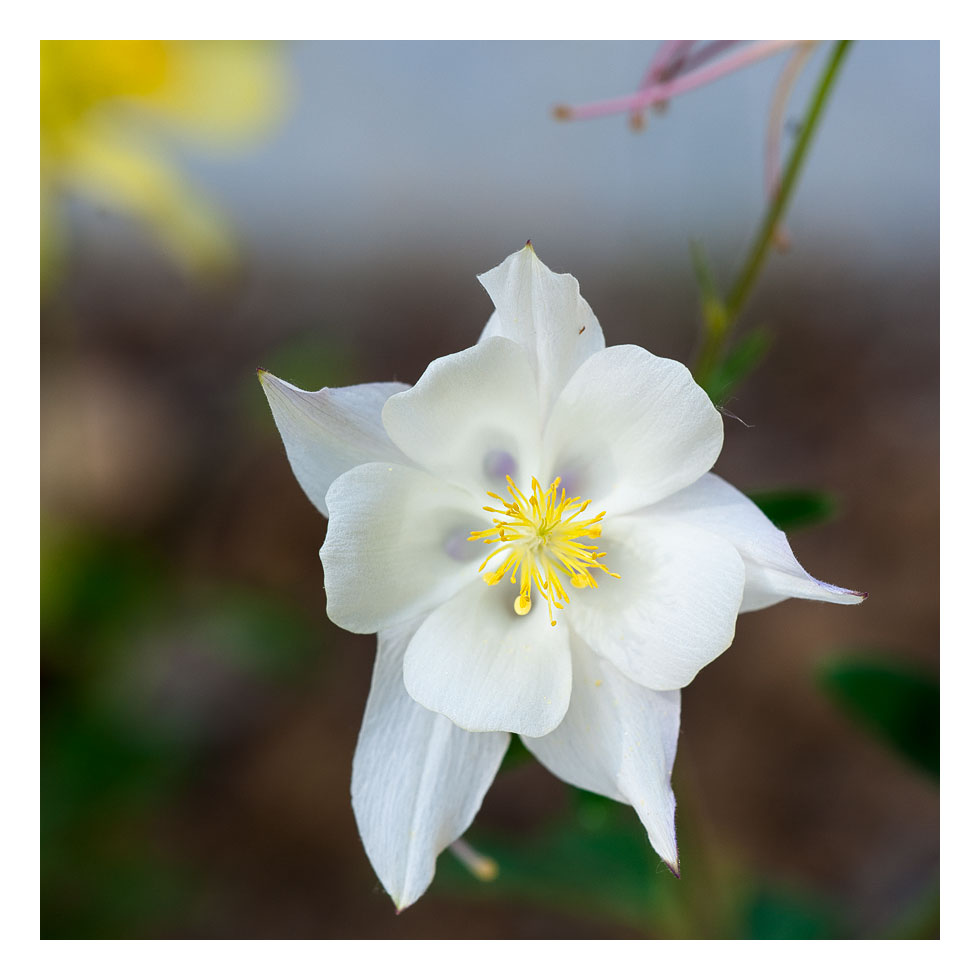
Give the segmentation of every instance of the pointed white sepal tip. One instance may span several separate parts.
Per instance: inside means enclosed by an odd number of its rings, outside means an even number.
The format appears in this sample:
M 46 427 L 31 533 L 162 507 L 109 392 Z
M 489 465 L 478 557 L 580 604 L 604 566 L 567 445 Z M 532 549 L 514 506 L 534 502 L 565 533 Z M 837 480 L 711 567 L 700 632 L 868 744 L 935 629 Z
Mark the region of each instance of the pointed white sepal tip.
M 405 888 L 406 889 L 397 894 L 393 891 L 389 891 L 382 881 L 382 884 L 394 904 L 396 914 L 399 914 L 416 903 L 422 896 L 427 889 L 429 882 L 419 889 L 410 889 L 407 882 Z
M 869 597 L 869 593 L 861 591 L 848 589 L 840 587 L 815 579 L 814 581 L 821 587 L 834 595 L 826 601 L 836 602 L 839 604 L 859 604 Z
M 665 835 L 648 833 L 649 842 L 659 858 L 674 877 L 679 880 L 681 876 L 679 865 L 679 856 L 676 835 L 671 829 L 669 839 Z

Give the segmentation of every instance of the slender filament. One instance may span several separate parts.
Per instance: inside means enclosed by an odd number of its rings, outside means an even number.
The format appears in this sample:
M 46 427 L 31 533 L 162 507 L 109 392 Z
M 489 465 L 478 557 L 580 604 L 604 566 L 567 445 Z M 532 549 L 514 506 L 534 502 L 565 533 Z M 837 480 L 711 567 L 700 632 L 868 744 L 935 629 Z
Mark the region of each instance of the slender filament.
M 558 477 L 545 492 L 537 479 L 531 478 L 531 496 L 525 496 L 508 475 L 509 500 L 491 491 L 487 494 L 500 506 L 484 506 L 484 510 L 494 515 L 492 527 L 471 533 L 468 540 L 498 545 L 486 558 L 479 569 L 481 573 L 496 556 L 503 555 L 496 568 L 483 574 L 484 581 L 493 586 L 509 574 L 511 583 L 520 586 L 514 605 L 515 614 L 526 615 L 531 609 L 532 585 L 548 603 L 551 625 L 556 625 L 555 609 L 563 609 L 569 598 L 564 578 L 575 588 L 598 588 L 594 572 L 597 568 L 615 578 L 620 578 L 599 560 L 607 555 L 582 540 L 600 538 L 604 511 L 592 517 L 583 516 L 592 502 L 578 497 L 568 497 Z

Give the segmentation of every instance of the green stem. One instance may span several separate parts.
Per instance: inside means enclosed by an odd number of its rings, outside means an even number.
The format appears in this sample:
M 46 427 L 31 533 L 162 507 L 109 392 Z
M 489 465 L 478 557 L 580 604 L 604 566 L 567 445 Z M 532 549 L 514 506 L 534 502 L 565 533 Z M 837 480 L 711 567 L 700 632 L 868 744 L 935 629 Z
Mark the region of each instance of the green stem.
M 836 42 L 823 74 L 815 89 L 801 129 L 779 185 L 778 191 L 760 225 L 748 257 L 726 299 L 727 318 L 730 324 L 737 319 L 763 266 L 778 226 L 794 190 L 813 136 L 846 53 L 852 41 L 845 40 Z
M 749 252 L 724 302 L 720 322 L 707 331 L 707 336 L 699 357 L 695 375 L 702 383 L 710 375 L 720 358 L 728 336 L 740 314 L 760 274 L 774 239 L 775 232 L 787 208 L 802 169 L 802 165 L 811 146 L 814 133 L 827 103 L 830 92 L 839 72 L 844 57 L 852 41 L 844 40 L 836 42 L 811 98 L 803 123 L 775 195 L 760 224 Z

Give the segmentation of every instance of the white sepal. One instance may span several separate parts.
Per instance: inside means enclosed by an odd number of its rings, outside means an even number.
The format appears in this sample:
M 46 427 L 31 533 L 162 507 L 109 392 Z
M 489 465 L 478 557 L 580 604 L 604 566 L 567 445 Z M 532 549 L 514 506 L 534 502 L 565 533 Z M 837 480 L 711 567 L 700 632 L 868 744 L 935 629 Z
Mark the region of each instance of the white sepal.
M 402 678 L 402 662 L 405 649 L 416 623 L 381 632 L 369 696 L 353 762 L 352 799 L 357 825 L 374 870 L 399 911 L 415 902 L 432 882 L 437 855 L 465 832 L 474 818 L 503 758 L 510 736 L 504 733 L 472 733 L 459 728 L 446 718 L 422 707 L 407 694 Z
M 559 727 L 542 738 L 524 738 L 525 746 L 556 776 L 576 786 L 629 804 L 636 810 L 647 831 L 652 846 L 677 875 L 678 856 L 674 823 L 675 801 L 670 782 L 679 734 L 681 691 L 654 691 L 632 682 L 609 662 L 593 653 L 583 641 L 572 634 L 574 683 L 568 711 Z
M 265 371 L 259 371 L 259 378 L 284 444 L 288 459 L 299 484 L 317 508 L 327 517 L 325 497 L 330 484 L 340 475 L 353 467 L 372 461 L 405 462 L 405 458 L 390 440 L 381 422 L 382 407 L 390 396 L 406 389 L 401 383 L 373 383 L 308 392 L 298 388 Z
M 863 601 L 867 594 L 846 589 L 815 579 L 804 570 L 793 553 L 787 538 L 749 498 L 715 474 L 707 474 L 694 484 L 655 505 L 649 512 L 653 516 L 706 530 L 725 538 L 737 549 L 745 564 L 746 576 L 741 612 L 761 609 L 791 597 L 819 600 L 841 604 L 855 604 Z

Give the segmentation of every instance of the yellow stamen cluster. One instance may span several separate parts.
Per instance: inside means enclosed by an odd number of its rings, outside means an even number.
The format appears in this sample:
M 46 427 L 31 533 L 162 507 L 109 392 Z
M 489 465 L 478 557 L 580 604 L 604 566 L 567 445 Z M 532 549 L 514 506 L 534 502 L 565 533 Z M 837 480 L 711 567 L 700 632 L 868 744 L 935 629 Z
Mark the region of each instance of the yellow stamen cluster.
M 517 615 L 526 615 L 531 609 L 531 585 L 535 586 L 548 603 L 551 625 L 556 625 L 554 609 L 563 609 L 569 598 L 560 575 L 566 575 L 574 588 L 599 587 L 592 570 L 599 569 L 616 578 L 620 577 L 599 561 L 607 554 L 580 542 L 581 538 L 598 539 L 601 535 L 601 524 L 605 511 L 591 518 L 581 517 L 592 502 L 578 497 L 568 498 L 564 489 L 559 490 L 560 478 L 555 480 L 545 493 L 537 479 L 531 480 L 532 494 L 526 498 L 508 474 L 507 479 L 511 500 L 492 492 L 487 493 L 503 507 L 487 506 L 483 510 L 501 516 L 493 518 L 494 527 L 470 533 L 469 541 L 502 542 L 486 559 L 480 567 L 480 573 L 495 556 L 506 553 L 498 568 L 482 575 L 489 585 L 496 585 L 510 572 L 510 583 L 519 584 L 519 594 L 513 606 Z

